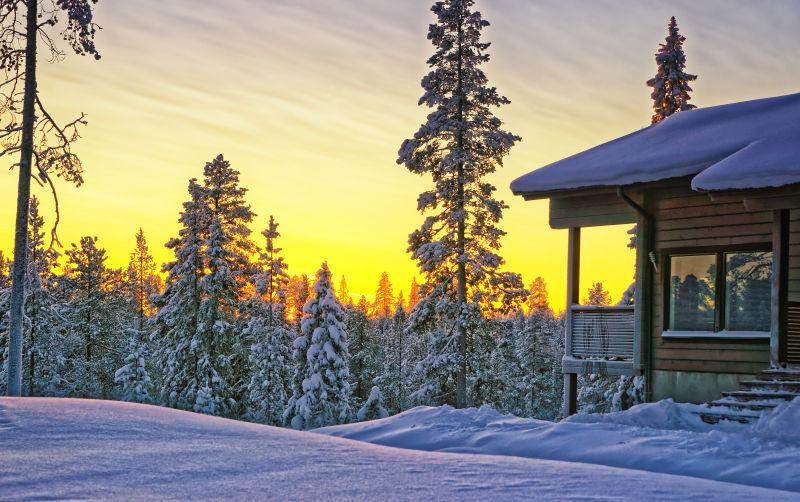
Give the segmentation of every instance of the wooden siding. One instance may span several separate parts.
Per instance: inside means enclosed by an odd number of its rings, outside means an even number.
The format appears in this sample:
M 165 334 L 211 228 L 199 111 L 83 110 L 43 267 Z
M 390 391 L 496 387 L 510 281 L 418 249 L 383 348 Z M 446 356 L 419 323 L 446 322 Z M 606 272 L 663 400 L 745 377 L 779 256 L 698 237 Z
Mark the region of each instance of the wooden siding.
M 691 251 L 694 247 L 700 250 L 717 247 L 756 246 L 771 246 L 773 211 L 748 211 L 745 207 L 741 195 L 715 195 L 713 199 L 707 195 L 694 192 L 687 188 L 672 188 L 652 192 L 653 201 L 651 207 L 655 221 L 655 246 L 659 256 L 666 257 L 671 250 Z M 651 341 L 651 367 L 655 370 L 749 374 L 762 370 L 769 365 L 769 340 L 664 339 L 661 334 L 665 328 L 664 315 L 664 260 L 654 278 L 653 293 L 653 329 Z M 800 274 L 796 284 L 800 285 Z
M 789 262 L 789 280 L 788 289 L 789 301 L 796 302 L 800 302 L 800 209 L 790 211 L 790 239 Z

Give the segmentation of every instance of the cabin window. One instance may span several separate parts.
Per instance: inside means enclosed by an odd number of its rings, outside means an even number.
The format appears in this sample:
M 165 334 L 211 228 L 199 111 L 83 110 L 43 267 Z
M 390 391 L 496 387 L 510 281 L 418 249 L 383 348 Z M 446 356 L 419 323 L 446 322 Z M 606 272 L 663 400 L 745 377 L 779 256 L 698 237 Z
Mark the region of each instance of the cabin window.
M 763 335 L 770 331 L 771 315 L 771 289 L 772 253 L 767 251 L 740 251 L 685 255 L 674 255 L 669 257 L 669 276 L 668 331 L 666 335 L 676 336 L 733 335 Z

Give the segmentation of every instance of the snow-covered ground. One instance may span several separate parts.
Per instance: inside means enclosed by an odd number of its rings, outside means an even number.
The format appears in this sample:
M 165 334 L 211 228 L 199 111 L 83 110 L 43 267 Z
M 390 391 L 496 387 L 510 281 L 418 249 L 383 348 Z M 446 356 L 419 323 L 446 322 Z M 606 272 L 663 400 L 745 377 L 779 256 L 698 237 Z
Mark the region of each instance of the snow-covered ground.
M 328 500 L 347 499 L 376 500 L 433 498 L 439 500 L 721 500 L 798 500 L 798 494 L 715 481 L 589 464 L 502 456 L 440 453 L 387 447 L 322 435 L 244 423 L 151 406 L 114 402 L 70 399 L 0 398 L 0 500 L 60 499 L 242 499 L 275 500 L 298 499 Z M 420 432 L 446 435 L 446 424 L 432 422 L 438 418 L 457 419 L 452 410 L 419 409 L 395 418 L 395 423 L 410 423 L 408 419 L 428 417 L 419 426 Z M 510 420 L 505 454 L 527 441 L 531 422 Z M 582 431 L 589 425 L 574 423 L 564 425 Z M 622 439 L 623 429 L 607 428 Z M 469 449 L 480 451 L 477 437 Z M 417 445 L 424 444 L 423 434 L 417 434 Z M 514 426 L 521 434 L 511 441 Z M 393 419 L 387 419 L 375 425 L 390 425 Z M 464 423 L 450 428 L 464 430 Z M 625 441 L 641 441 L 635 435 Z
M 559 423 L 519 418 L 501 414 L 488 406 L 477 409 L 458 410 L 448 407 L 419 407 L 386 419 L 321 429 L 316 432 L 383 445 L 433 452 L 474 453 L 581 462 L 661 473 L 681 475 L 800 492 L 800 410 L 800 399 L 785 404 L 752 426 L 728 423 L 713 426 L 704 423 L 690 411 L 700 408 L 695 405 L 677 404 L 669 400 L 639 406 L 622 413 L 574 416 Z

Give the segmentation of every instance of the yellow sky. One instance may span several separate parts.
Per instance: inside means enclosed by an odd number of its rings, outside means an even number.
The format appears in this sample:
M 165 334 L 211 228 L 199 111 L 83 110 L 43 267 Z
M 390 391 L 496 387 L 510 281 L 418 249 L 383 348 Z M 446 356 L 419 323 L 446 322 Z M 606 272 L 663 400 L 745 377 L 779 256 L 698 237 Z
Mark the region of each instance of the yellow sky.
M 415 209 L 416 195 L 429 184 L 394 163 L 401 140 L 413 134 L 428 112 L 416 106 L 430 46 L 426 38 L 430 1 L 190 0 L 100 1 L 95 18 L 104 27 L 97 40 L 104 58 L 99 62 L 71 55 L 64 63 L 42 65 L 40 91 L 55 116 L 65 121 L 83 110 L 90 122 L 76 148 L 86 167 L 86 185 L 77 190 L 61 184 L 62 214 L 61 240 L 66 244 L 84 235 L 97 235 L 115 267 L 125 264 L 138 227 L 143 227 L 158 262 L 171 258 L 162 244 L 177 231 L 177 216 L 190 177 L 201 176 L 204 163 L 220 152 L 238 169 L 258 219 L 253 231 L 256 236 L 273 213 L 281 225 L 282 243 L 292 273 L 312 273 L 327 259 L 335 275 L 346 274 L 351 292 L 372 294 L 382 270 L 405 292 L 416 268 L 405 252 L 407 235 L 422 221 Z M 649 124 L 650 104 L 645 82 L 654 71 L 653 52 L 664 35 L 667 16 L 675 14 L 687 40 L 688 71 L 699 74 L 693 97 L 698 106 L 795 92 L 800 81 L 800 52 L 796 48 L 800 9 L 793 1 L 763 3 L 742 1 L 654 2 L 483 0 L 477 4 L 492 25 L 486 32 L 493 60 L 485 67 L 491 80 L 513 103 L 498 112 L 509 130 L 523 137 L 493 181 L 510 207 L 502 223 L 508 268 L 522 273 L 527 283 L 540 274 L 547 280 L 555 308 L 564 307 L 566 233 L 547 227 L 547 202 L 526 202 L 512 196 L 507 185 L 520 174 Z M 626 247 L 625 227 L 585 231 L 582 291 L 593 281 L 602 279 L 616 300 L 631 281 L 633 254 Z M 0 182 L 0 250 L 11 251 L 16 173 L 5 171 Z M 34 193 L 46 201 L 48 194 L 35 186 Z

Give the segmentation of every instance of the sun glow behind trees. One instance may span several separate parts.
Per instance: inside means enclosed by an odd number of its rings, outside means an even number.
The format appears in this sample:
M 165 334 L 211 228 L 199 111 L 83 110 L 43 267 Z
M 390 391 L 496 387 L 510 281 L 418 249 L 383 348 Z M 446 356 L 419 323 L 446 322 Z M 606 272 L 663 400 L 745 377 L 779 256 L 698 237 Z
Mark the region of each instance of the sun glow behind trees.
M 397 289 L 406 292 L 417 269 L 405 251 L 408 232 L 422 221 L 410 202 L 426 185 L 394 164 L 398 140 L 424 120 L 425 111 L 414 107 L 430 47 L 425 38 L 431 1 L 249 2 L 244 0 L 174 1 L 98 2 L 97 18 L 105 28 L 97 36 L 104 57 L 98 63 L 71 56 L 58 65 L 42 64 L 40 93 L 49 99 L 56 119 L 69 119 L 76 110 L 86 111 L 89 124 L 75 148 L 86 165 L 85 184 L 78 190 L 62 186 L 61 242 L 74 242 L 87 233 L 98 236 L 113 268 L 127 265 L 132 236 L 141 225 L 158 264 L 172 259 L 163 243 L 178 231 L 177 219 L 187 182 L 210 157 L 222 151 L 239 171 L 258 219 L 252 230 L 258 233 L 271 213 L 281 222 L 282 245 L 292 274 L 314 274 L 323 258 L 328 260 L 336 284 L 343 273 L 355 302 L 364 293 L 370 303 L 379 276 L 385 269 Z M 769 11 L 754 4 L 724 10 L 725 2 L 651 4 L 631 1 L 610 7 L 579 2 L 580 9 L 563 9 L 563 3 L 496 0 L 480 7 L 493 24 L 486 33 L 493 46 L 493 59 L 487 66 L 493 81 L 513 102 L 501 114 L 509 129 L 525 138 L 509 156 L 505 169 L 491 180 L 509 206 L 502 227 L 510 233 L 502 243 L 509 270 L 521 272 L 527 285 L 539 274 L 547 281 L 554 309 L 564 308 L 566 232 L 547 229 L 547 203 L 519 201 L 508 193 L 507 184 L 514 176 L 648 124 L 651 111 L 648 90 L 641 83 L 653 75 L 653 53 L 670 15 L 678 17 L 693 71 L 703 72 L 691 96 L 701 106 L 795 91 L 800 74 L 800 54 L 781 50 L 796 43 L 797 8 L 790 2 L 773 2 Z M 583 285 L 600 280 L 616 300 L 631 281 L 633 257 L 625 247 L 627 227 L 598 231 L 584 241 Z M 14 175 L 3 170 L 0 180 L 0 221 L 13 222 Z M 9 257 L 13 229 L 7 224 L 0 225 L 0 249 Z M 717 26 L 738 26 L 739 50 L 728 51 L 729 36 Z M 52 209 L 46 192 L 34 187 L 47 220 L 52 222 Z M 613 35 L 601 28 L 614 21 Z

